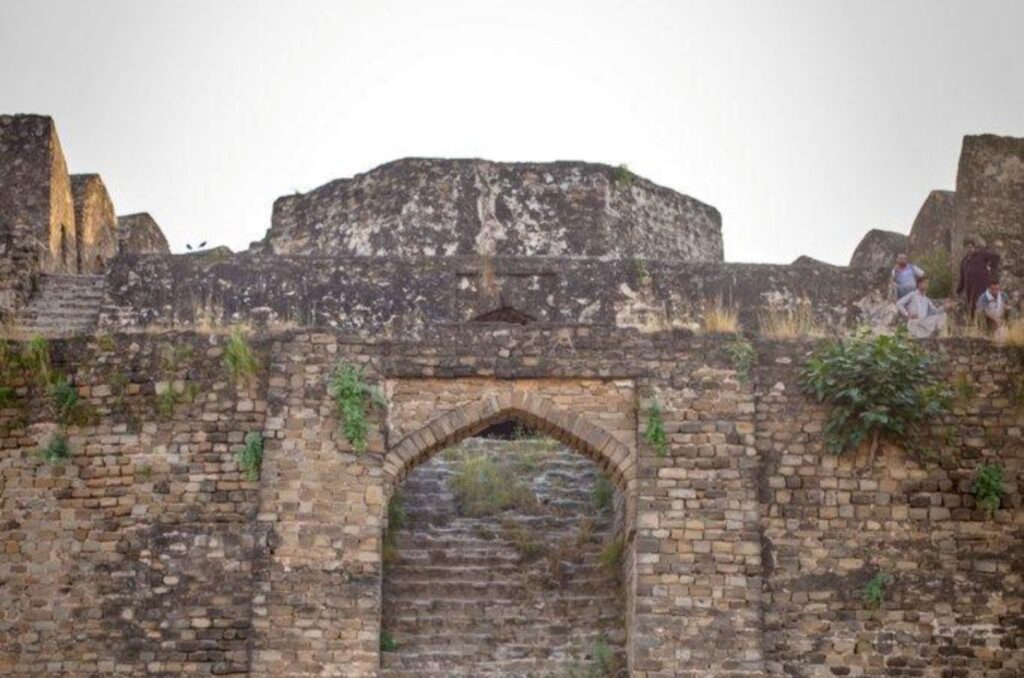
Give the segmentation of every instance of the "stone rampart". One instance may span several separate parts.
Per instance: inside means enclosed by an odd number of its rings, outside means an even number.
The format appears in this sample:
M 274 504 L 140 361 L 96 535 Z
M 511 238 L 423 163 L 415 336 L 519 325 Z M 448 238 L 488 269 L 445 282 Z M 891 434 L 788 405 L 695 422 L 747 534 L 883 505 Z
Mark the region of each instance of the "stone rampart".
M 48 465 L 37 452 L 58 427 L 43 393 L 16 374 L 7 381 L 16 392 L 0 410 L 0 545 L 0 673 L 90 676 L 164 674 L 288 676 L 376 674 L 380 656 L 381 540 L 390 456 L 438 449 L 503 412 L 521 412 L 577 450 L 601 450 L 626 435 L 635 454 L 627 554 L 630 675 L 645 678 L 688 675 L 892 675 L 902 672 L 1013 675 L 1024 669 L 1024 586 L 1021 581 L 1024 354 L 964 340 L 930 343 L 962 398 L 925 441 L 938 460 L 932 464 L 889 448 L 875 461 L 832 457 L 820 448 L 825 411 L 799 391 L 798 372 L 810 343 L 758 341 L 749 380 L 742 380 L 725 348 L 730 338 L 583 326 L 464 326 L 425 327 L 420 336 L 391 340 L 345 333 L 277 332 L 251 340 L 261 366 L 252 380 L 234 380 L 224 368 L 225 337 L 184 333 L 107 336 L 52 342 L 52 373 L 68 374 L 88 409 L 67 431 L 71 452 L 65 464 Z M 383 410 L 370 409 L 368 449 L 357 453 L 343 434 L 325 382 L 339 360 L 359 365 L 391 398 Z M 992 518 L 977 507 L 970 486 L 980 463 L 1002 464 L 1007 492 Z M 266 439 L 261 477 L 246 481 L 236 461 L 246 435 L 255 430 Z M 652 401 L 660 405 L 669 446 L 663 456 L 644 439 Z M 881 607 L 869 610 L 862 597 L 865 582 L 881 571 L 892 577 Z
M 110 301 L 102 323 L 110 330 L 154 325 L 167 327 L 269 320 L 287 325 L 372 330 L 417 329 L 429 324 L 460 323 L 499 317 L 503 311 L 519 321 L 614 325 L 650 331 L 699 328 L 708 306 L 736 307 L 743 327 L 754 331 L 765 313 L 806 307 L 824 329 L 886 325 L 895 314 L 887 295 L 887 271 L 879 269 L 743 264 L 672 264 L 635 260 L 606 262 L 576 259 L 448 257 L 442 258 L 261 256 L 245 254 L 219 256 L 198 254 L 181 256 L 118 258 L 107 275 Z

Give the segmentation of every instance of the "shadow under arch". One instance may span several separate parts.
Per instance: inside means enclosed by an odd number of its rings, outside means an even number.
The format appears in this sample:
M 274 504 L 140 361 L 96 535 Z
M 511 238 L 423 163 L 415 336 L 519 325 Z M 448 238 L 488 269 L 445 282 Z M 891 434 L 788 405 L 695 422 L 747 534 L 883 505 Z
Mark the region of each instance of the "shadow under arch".
M 546 397 L 527 391 L 514 391 L 510 393 L 492 394 L 448 412 L 406 436 L 388 450 L 384 458 L 383 469 L 388 481 L 388 493 L 407 476 L 410 471 L 439 451 L 474 435 L 495 424 L 505 421 L 517 421 L 553 438 L 594 461 L 627 498 L 627 513 L 632 514 L 629 499 L 633 493 L 636 475 L 635 461 L 630 449 L 606 430 L 587 421 L 585 417 L 560 407 Z

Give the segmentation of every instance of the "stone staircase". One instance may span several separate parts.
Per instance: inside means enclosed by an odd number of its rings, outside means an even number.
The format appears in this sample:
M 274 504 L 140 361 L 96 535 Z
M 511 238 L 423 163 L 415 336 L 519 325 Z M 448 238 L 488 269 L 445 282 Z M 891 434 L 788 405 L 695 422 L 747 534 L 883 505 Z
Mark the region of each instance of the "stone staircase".
M 395 647 L 382 652 L 381 677 L 504 676 L 610 677 L 625 675 L 624 606 L 619 568 L 602 564 L 601 553 L 614 538 L 612 510 L 596 511 L 591 493 L 599 474 L 594 464 L 552 440 L 511 441 L 477 438 L 445 451 L 412 472 L 401 489 L 407 525 L 397 532 L 385 563 L 383 637 Z M 448 480 L 469 457 L 477 455 L 530 455 L 529 462 L 516 467 L 519 479 L 536 495 L 537 505 L 529 509 L 507 509 L 493 515 L 462 516 Z
M 26 306 L 21 309 L 15 319 L 15 329 L 25 337 L 40 336 L 49 338 L 91 333 L 95 330 L 100 310 L 105 300 L 106 282 L 103 275 L 68 275 L 48 274 L 39 276 L 37 290 Z

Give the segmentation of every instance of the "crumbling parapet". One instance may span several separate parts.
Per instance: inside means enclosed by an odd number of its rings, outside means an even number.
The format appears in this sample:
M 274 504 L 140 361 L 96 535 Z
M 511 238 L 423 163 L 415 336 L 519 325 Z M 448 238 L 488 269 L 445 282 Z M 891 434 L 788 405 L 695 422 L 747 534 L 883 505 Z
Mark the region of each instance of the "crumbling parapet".
M 859 268 L 887 268 L 892 266 L 897 254 L 906 252 L 908 239 L 906 235 L 891 231 L 876 229 L 871 229 L 862 239 L 856 248 L 850 260 L 849 266 Z
M 147 212 L 117 216 L 119 244 L 119 252 L 126 255 L 149 254 L 169 254 L 170 250 L 167 240 L 160 227 L 152 216 Z
M 954 228 L 956 195 L 953 191 L 941 190 L 933 190 L 929 194 L 920 209 L 911 227 L 907 248 L 911 260 L 930 255 L 938 249 L 950 255 L 952 248 L 952 235 Z
M 109 261 L 118 253 L 119 245 L 117 229 L 118 224 L 113 205 L 102 179 L 96 174 L 83 174 L 70 177 L 74 202 L 77 249 L 77 269 L 78 273 L 99 274 L 104 272 Z

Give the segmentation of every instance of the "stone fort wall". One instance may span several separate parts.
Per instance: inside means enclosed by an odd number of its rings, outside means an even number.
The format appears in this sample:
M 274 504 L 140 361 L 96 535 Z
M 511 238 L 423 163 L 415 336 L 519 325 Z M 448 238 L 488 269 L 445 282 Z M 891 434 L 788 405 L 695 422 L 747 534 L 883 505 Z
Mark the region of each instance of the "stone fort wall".
M 312 254 L 338 256 L 465 256 L 469 255 L 662 259 L 680 261 L 713 262 L 722 260 L 721 217 L 716 209 L 695 199 L 657 185 L 624 169 L 584 162 L 499 163 L 476 159 L 468 160 L 411 158 L 396 160 L 349 179 L 339 179 L 311 191 L 276 199 L 270 228 L 261 245 L 274 254 Z
M 884 326 L 896 315 L 888 295 L 888 271 L 877 269 L 752 264 L 684 263 L 632 260 L 604 261 L 566 258 L 482 257 L 334 257 L 195 254 L 191 255 L 118 257 L 107 275 L 107 302 L 99 321 L 105 331 L 158 327 L 166 328 L 241 322 L 390 332 L 418 330 L 428 325 L 463 323 L 485 318 L 501 309 L 514 309 L 528 321 L 630 327 L 646 331 L 699 328 L 706 308 L 717 304 L 736 307 L 743 327 L 756 330 L 764 312 L 807 308 L 822 328 L 854 328 L 861 325 Z
M 961 340 L 934 343 L 950 380 L 972 386 L 929 441 L 940 461 L 921 464 L 899 450 L 885 450 L 875 462 L 831 457 L 819 447 L 825 411 L 799 392 L 798 371 L 810 344 L 760 341 L 749 381 L 741 379 L 723 348 L 728 337 L 573 326 L 462 326 L 425 328 L 415 339 L 366 338 L 347 333 L 272 332 L 252 341 L 262 367 L 254 380 L 235 382 L 222 366 L 225 337 L 186 333 L 97 336 L 52 342 L 52 370 L 69 374 L 91 412 L 69 430 L 70 460 L 54 467 L 38 459 L 38 448 L 56 426 L 38 394 L 24 383 L 0 412 L 0 673 L 34 675 L 374 675 L 379 661 L 381 542 L 385 504 L 397 460 L 421 458 L 498 417 L 529 417 L 581 452 L 593 455 L 631 487 L 628 559 L 630 662 L 632 676 L 781 675 L 1015 675 L 1024 670 L 1024 516 L 1021 492 L 1024 357 L 1020 350 Z M 368 450 L 357 454 L 342 436 L 326 387 L 327 375 L 339 359 L 362 365 L 391 398 L 387 409 L 372 411 Z M 1008 494 L 992 519 L 976 507 L 969 487 L 978 464 L 998 460 L 1006 469 Z M 247 432 L 260 431 L 267 440 L 262 475 L 256 482 L 242 479 L 235 456 Z M 647 407 L 655 398 L 662 406 L 670 447 L 662 458 L 643 441 Z M 861 598 L 864 583 L 881 568 L 894 578 L 882 608 L 868 611 Z

